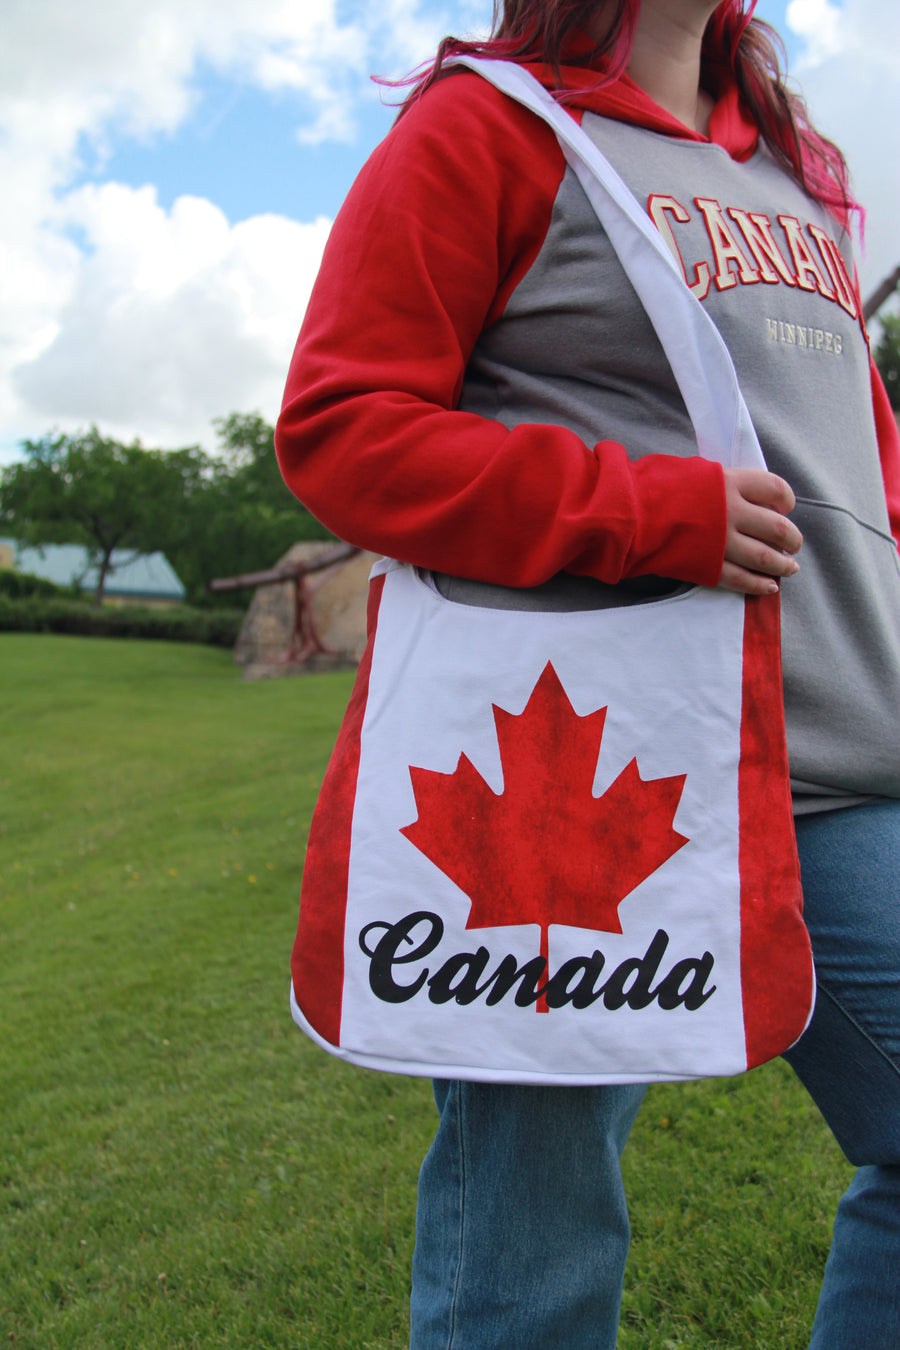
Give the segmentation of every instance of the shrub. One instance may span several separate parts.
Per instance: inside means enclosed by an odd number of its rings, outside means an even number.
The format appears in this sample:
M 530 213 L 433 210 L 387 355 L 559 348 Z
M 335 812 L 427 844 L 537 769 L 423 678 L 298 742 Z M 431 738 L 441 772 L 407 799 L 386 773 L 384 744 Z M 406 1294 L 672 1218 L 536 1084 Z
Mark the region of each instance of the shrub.
M 134 638 L 201 643 L 226 647 L 234 646 L 244 613 L 237 610 L 199 610 L 184 606 L 160 608 L 136 605 L 109 606 L 97 609 L 80 601 L 40 592 L 16 600 L 0 593 L 0 631 L 44 632 L 73 635 Z
M 19 600 L 33 597 L 52 598 L 90 603 L 93 597 L 88 593 L 80 592 L 77 587 L 62 587 L 46 579 L 4 568 L 0 570 L 0 597 L 7 597 L 14 600 Z

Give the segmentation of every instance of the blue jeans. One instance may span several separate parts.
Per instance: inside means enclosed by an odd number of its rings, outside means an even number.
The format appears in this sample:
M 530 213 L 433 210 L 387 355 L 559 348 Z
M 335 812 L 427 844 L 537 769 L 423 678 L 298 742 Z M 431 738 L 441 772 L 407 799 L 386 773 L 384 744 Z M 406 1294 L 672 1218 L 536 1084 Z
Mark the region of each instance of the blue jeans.
M 641 1087 L 554 1088 L 442 1081 L 434 1084 L 441 1122 L 420 1174 L 411 1307 L 411 1350 L 614 1350 L 630 1228 L 618 1161 L 645 1090 Z M 815 1014 L 803 1038 L 786 1056 L 816 1101 L 857 1173 L 840 1204 L 809 1350 L 881 1350 L 900 1345 L 900 801 L 893 800 L 797 819 L 806 910 L 819 982 Z

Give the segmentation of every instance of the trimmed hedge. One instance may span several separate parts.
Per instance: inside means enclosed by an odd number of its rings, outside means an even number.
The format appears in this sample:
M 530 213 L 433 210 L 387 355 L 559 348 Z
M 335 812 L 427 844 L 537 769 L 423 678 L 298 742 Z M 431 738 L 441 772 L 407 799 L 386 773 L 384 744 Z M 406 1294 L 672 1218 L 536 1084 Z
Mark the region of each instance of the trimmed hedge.
M 3 568 L 0 572 L 0 597 L 7 597 L 14 600 L 27 599 L 33 597 L 54 598 L 90 604 L 93 597 L 88 593 L 81 592 L 75 587 L 62 587 L 50 581 L 33 575 L 21 573 L 11 569 Z
M 136 605 L 108 606 L 97 609 L 78 600 L 58 598 L 58 588 L 54 597 L 37 594 L 15 600 L 0 593 L 0 631 L 46 632 L 73 635 L 136 638 L 200 643 L 225 647 L 234 646 L 243 618 L 243 610 L 204 610 L 181 606 L 155 608 Z

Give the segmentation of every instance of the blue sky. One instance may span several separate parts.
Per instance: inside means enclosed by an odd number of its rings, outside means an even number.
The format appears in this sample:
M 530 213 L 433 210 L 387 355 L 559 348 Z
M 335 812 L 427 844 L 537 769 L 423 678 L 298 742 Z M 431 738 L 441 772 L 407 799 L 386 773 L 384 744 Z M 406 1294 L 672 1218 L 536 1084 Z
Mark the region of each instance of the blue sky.
M 118 137 L 105 163 L 88 144 L 84 169 L 77 181 L 86 182 L 100 176 L 138 187 L 150 181 L 155 185 L 160 203 L 168 209 L 181 194 L 201 195 L 215 202 L 233 222 L 261 212 L 273 212 L 301 219 L 335 214 L 364 158 L 390 127 L 391 110 L 381 104 L 375 88 L 358 116 L 356 135 L 348 142 L 324 141 L 306 145 L 297 139 L 298 124 L 315 111 L 304 107 L 306 100 L 286 94 L 269 94 L 246 83 L 237 83 L 214 71 L 203 71 L 196 82 L 201 97 L 191 115 L 173 133 L 156 135 L 141 144 L 128 137 Z
M 389 129 L 393 114 L 389 102 L 399 96 L 389 89 L 356 89 L 359 104 L 356 133 L 351 141 L 307 144 L 297 141 L 297 125 L 316 115 L 313 101 L 285 93 L 273 95 L 207 67 L 197 71 L 194 82 L 201 96 L 190 116 L 172 134 L 152 136 L 142 144 L 127 136 L 115 138 L 112 154 L 104 160 L 89 142 L 84 147 L 85 167 L 77 182 L 103 177 L 138 187 L 151 181 L 156 187 L 160 203 L 169 209 L 177 197 L 188 193 L 210 198 L 234 221 L 265 211 L 306 219 L 319 213 L 334 216 L 364 158 Z M 791 65 L 796 64 L 805 44 L 785 26 L 786 0 L 761 0 L 756 13 L 778 27 L 785 39 Z M 379 73 L 392 76 L 405 73 L 386 64 Z M 447 5 L 451 17 L 456 6 Z
M 368 74 L 400 75 L 427 57 L 442 34 L 486 27 L 490 0 L 312 0 L 90 0 L 7 0 L 0 17 L 0 166 L 6 187 L 0 215 L 0 462 L 13 456 L 20 439 L 97 423 L 106 434 L 168 447 L 198 442 L 213 447 L 212 418 L 254 408 L 274 420 L 289 354 L 331 219 L 365 157 L 389 127 L 393 114 Z M 899 262 L 900 10 L 895 0 L 761 0 L 756 13 L 779 27 L 818 122 L 845 147 L 870 214 L 869 247 L 863 266 L 864 290 Z

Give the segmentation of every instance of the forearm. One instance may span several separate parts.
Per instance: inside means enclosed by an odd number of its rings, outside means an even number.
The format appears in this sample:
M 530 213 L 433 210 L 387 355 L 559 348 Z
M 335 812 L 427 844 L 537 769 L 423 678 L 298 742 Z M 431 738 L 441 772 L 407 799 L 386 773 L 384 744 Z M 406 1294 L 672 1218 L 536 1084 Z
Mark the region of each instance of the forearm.
M 292 363 L 276 444 L 287 485 L 336 533 L 352 542 L 419 565 L 507 585 L 534 585 L 563 569 L 610 582 L 649 571 L 714 586 L 721 570 L 725 536 L 724 489 L 720 467 L 700 459 L 648 454 L 634 462 L 615 440 L 589 444 L 563 425 L 528 419 L 513 427 L 457 409 L 471 351 L 482 332 L 501 317 L 510 293 L 540 252 L 564 166 L 557 142 L 473 77 L 474 113 L 467 97 L 446 99 L 444 113 L 412 112 L 400 126 L 364 172 L 335 226 Z M 462 123 L 447 130 L 447 116 Z

